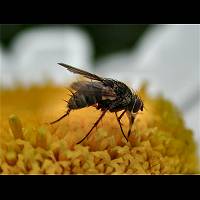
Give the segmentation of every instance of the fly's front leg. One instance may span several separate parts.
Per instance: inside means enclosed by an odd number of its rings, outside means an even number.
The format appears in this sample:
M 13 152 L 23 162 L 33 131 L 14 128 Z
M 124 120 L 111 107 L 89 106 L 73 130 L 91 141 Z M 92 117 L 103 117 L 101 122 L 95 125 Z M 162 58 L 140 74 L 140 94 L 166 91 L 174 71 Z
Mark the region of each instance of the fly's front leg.
M 121 120 L 121 119 L 125 113 L 126 111 L 125 109 L 118 118 L 121 124 L 122 125 L 123 125 L 120 120 Z M 117 116 L 117 113 L 116 114 Z
M 122 126 L 122 125 L 119 118 L 118 117 L 116 112 L 115 111 L 115 115 L 119 124 L 121 131 L 123 135 L 126 139 L 127 143 L 128 141 L 128 140 L 125 134 L 124 133 Z M 124 113 L 125 113 L 125 112 L 124 111 Z M 121 115 L 120 114 L 120 116 L 121 116 Z

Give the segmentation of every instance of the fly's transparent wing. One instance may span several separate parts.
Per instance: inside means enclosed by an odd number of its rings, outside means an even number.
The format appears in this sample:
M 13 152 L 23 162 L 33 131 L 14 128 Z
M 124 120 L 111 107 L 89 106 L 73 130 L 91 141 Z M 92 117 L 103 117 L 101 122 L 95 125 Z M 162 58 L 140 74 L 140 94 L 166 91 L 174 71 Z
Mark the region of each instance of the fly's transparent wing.
M 102 99 L 114 99 L 116 98 L 116 94 L 112 88 L 104 85 L 102 82 L 95 82 L 83 81 L 79 81 L 71 84 L 71 88 L 78 92 L 83 94 L 86 95 L 92 95 L 96 96 L 97 95 L 101 95 L 102 97 Z
M 64 67 L 71 72 L 76 73 L 74 74 L 79 74 L 87 78 L 94 80 L 103 81 L 104 79 L 96 75 L 85 71 L 71 66 L 63 63 L 57 63 L 60 65 Z

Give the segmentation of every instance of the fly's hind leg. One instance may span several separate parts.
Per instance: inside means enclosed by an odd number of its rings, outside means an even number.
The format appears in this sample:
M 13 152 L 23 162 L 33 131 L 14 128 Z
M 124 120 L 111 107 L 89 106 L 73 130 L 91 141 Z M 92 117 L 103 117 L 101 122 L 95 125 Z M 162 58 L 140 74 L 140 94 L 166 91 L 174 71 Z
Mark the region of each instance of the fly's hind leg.
M 68 109 L 66 113 L 62 116 L 56 120 L 50 123 L 51 125 L 59 121 L 68 115 L 69 115 L 69 114 L 71 110 L 72 109 Z
M 84 138 L 80 140 L 77 144 L 79 144 L 86 139 L 95 127 L 97 127 L 98 124 L 103 117 L 106 113 L 108 110 L 107 108 L 106 110 L 104 110 L 100 117 L 98 119 L 94 124 L 93 126 Z

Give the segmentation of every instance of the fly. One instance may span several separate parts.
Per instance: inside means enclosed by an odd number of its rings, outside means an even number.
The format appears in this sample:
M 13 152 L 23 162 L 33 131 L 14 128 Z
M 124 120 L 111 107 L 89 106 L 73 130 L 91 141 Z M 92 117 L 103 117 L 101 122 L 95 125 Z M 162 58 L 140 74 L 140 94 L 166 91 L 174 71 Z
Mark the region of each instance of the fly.
M 94 81 L 79 81 L 71 83 L 71 88 L 76 92 L 73 92 L 71 97 L 67 103 L 67 110 L 65 114 L 58 119 L 49 124 L 53 124 L 59 121 L 65 117 L 69 115 L 72 110 L 80 109 L 85 107 L 94 106 L 99 110 L 103 111 L 100 116 L 89 131 L 77 144 L 79 144 L 87 138 L 95 127 L 97 126 L 101 119 L 105 116 L 106 112 L 110 111 L 112 113 L 114 112 L 122 133 L 126 140 L 128 141 L 128 137 L 130 136 L 131 131 L 136 115 L 139 110 L 143 111 L 144 104 L 140 97 L 136 93 L 131 91 L 131 90 L 127 85 L 122 82 L 113 79 L 100 77 L 96 75 L 77 68 L 71 66 L 63 63 L 57 63 L 64 67 L 69 71 L 73 73 L 81 75 L 91 80 L 96 80 Z M 129 121 L 129 129 L 126 137 L 122 128 L 121 119 L 125 113 L 128 117 Z M 117 114 L 118 111 L 123 111 L 119 117 Z

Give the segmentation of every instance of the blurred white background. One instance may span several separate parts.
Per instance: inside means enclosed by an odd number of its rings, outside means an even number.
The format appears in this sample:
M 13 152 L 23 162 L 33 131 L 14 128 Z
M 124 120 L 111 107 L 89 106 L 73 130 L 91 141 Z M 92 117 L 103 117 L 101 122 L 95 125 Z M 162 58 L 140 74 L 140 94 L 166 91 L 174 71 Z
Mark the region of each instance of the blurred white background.
M 133 49 L 119 52 L 100 59 L 95 63 L 92 58 L 94 50 L 92 41 L 88 34 L 81 29 L 74 27 L 53 27 L 50 25 L 46 27 L 35 28 L 22 32 L 14 38 L 10 50 L 6 51 L 0 45 L 0 85 L 7 87 L 14 87 L 15 81 L 20 80 L 24 85 L 28 86 L 34 83 L 42 83 L 49 79 L 53 80 L 57 84 L 64 84 L 74 78 L 74 75 L 59 67 L 56 63 L 61 62 L 67 63 L 101 75 L 130 83 L 134 89 L 137 89 L 143 81 L 149 81 L 149 92 L 153 95 L 160 93 L 175 103 L 180 109 L 183 112 L 187 127 L 191 128 L 194 132 L 195 138 L 200 147 L 200 51 L 200 25 L 155 25 L 148 29 Z

